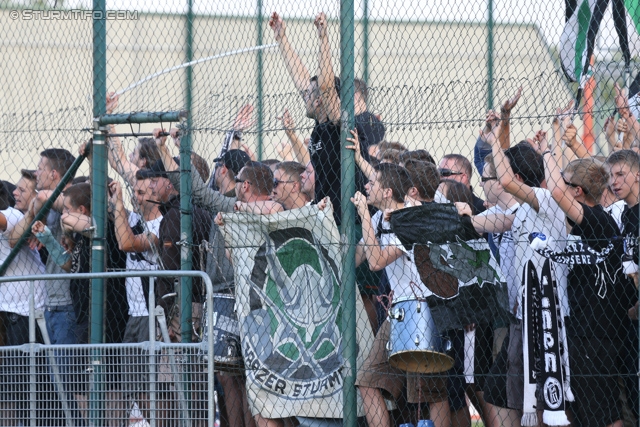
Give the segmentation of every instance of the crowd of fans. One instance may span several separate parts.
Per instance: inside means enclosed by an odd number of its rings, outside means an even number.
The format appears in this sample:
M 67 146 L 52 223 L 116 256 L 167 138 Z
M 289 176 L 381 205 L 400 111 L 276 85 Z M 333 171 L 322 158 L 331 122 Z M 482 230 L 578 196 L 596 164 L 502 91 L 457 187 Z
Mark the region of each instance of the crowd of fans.
M 620 119 L 607 121 L 606 134 L 611 150 L 609 157 L 592 157 L 579 139 L 570 108 L 558 111 L 550 132 L 543 130 L 517 144 L 511 139 L 510 116 L 522 93 L 504 102 L 499 112 L 490 111 L 475 147 L 473 161 L 458 153 L 448 153 L 437 162 L 426 149 L 408 150 L 400 143 L 385 141 L 385 128 L 379 118 L 367 110 L 368 89 L 363 81 L 355 79 L 355 126 L 348 140 L 359 168 L 354 177 L 357 191 L 351 199 L 357 211 L 357 283 L 371 328 L 376 332 L 375 343 L 356 379 L 368 425 L 385 427 L 430 417 L 437 427 L 470 426 L 469 399 L 489 426 L 519 426 L 527 406 L 523 352 L 523 280 L 529 264 L 541 275 L 545 258 L 531 246 L 530 233 L 543 233 L 548 251 L 560 254 L 576 241 L 598 254 L 611 245 L 603 262 L 595 264 L 577 261 L 552 264 L 559 308 L 566 333 L 573 400 L 568 406 L 569 420 L 576 426 L 620 426 L 623 419 L 621 389 L 633 417 L 638 418 L 638 323 L 637 278 L 640 181 L 639 126 L 620 90 L 616 99 Z M 315 125 L 309 137 L 298 135 L 288 111 L 281 117 L 288 141 L 280 146 L 280 158 L 258 162 L 242 140 L 242 132 L 251 124 L 252 106 L 243 106 L 210 171 L 207 160 L 192 153 L 193 268 L 208 272 L 216 293 L 234 293 L 234 272 L 220 228 L 225 226 L 221 213 L 244 212 L 265 216 L 318 203 L 322 210 L 330 203 L 338 226 L 341 221 L 340 81 L 333 72 L 325 15 L 319 14 L 315 21 L 319 44 L 318 74 L 312 77 L 287 38 L 284 22 L 275 12 L 269 21 L 287 69 Z M 390 366 L 387 356 L 389 325 L 377 299 L 382 294 L 400 298 L 415 295 L 414 261 L 390 228 L 389 217 L 396 210 L 428 203 L 454 203 L 457 209 L 488 241 L 507 284 L 509 306 L 514 318 L 510 324 L 468 325 L 465 330 L 439 331 L 452 340 L 454 367 L 444 375 L 410 374 Z M 108 184 L 108 270 L 172 270 L 180 268 L 180 203 L 178 166 L 167 140 L 179 145 L 181 130 L 154 130 L 154 138 L 141 139 L 129 158 L 118 138 L 109 138 L 109 164 L 131 191 L 133 210 L 128 212 L 120 180 Z M 67 184 L 43 221 L 33 221 L 76 158 L 65 149 L 53 148 L 42 151 L 35 170 L 22 170 L 15 186 L 0 184 L 0 247 L 3 260 L 25 232 L 34 235 L 9 266 L 6 275 L 90 272 L 91 259 L 91 182 L 80 176 Z M 90 333 L 90 282 L 80 279 L 35 282 L 32 292 L 28 282 L 13 282 L 0 285 L 4 345 L 16 346 L 29 342 L 29 298 L 32 294 L 36 309 L 44 310 L 46 330 L 38 330 L 37 341 L 55 344 L 86 344 Z M 133 277 L 108 283 L 106 342 L 137 343 L 149 340 L 149 280 Z M 248 410 L 242 372 L 217 374 L 224 395 L 223 422 L 232 427 L 289 425 L 296 420 L 270 420 Z M 180 341 L 179 289 L 172 277 L 157 280 L 155 299 L 165 312 L 171 339 Z M 127 380 L 123 391 L 147 416 L 142 376 Z M 198 329 L 203 300 L 202 284 L 195 280 L 192 293 L 194 331 Z M 125 374 L 143 373 L 139 359 L 123 360 Z M 471 185 L 475 167 L 479 175 L 484 199 Z M 108 113 L 117 108 L 117 96 L 108 95 Z M 23 405 L 15 418 L 26 423 L 28 415 Z M 11 366 L 4 366 L 4 375 L 26 375 L 25 371 L 11 373 Z M 464 346 L 468 333 L 475 333 L 475 344 Z M 16 400 L 27 399 L 25 388 L 16 391 Z M 388 411 L 387 398 L 398 408 Z

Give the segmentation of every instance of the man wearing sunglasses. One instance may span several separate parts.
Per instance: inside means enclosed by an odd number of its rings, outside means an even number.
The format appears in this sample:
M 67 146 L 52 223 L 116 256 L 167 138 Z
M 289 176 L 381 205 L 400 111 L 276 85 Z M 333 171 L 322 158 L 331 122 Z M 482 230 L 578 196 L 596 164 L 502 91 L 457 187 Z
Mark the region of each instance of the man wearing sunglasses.
M 446 179 L 450 179 L 461 183 L 466 186 L 471 190 L 473 202 L 473 208 L 476 214 L 482 212 L 486 209 L 484 205 L 484 201 L 475 195 L 471 186 L 470 181 L 472 174 L 472 167 L 470 161 L 465 157 L 459 154 L 446 154 L 441 160 L 439 166 L 439 170 L 441 178 Z
M 311 202 L 310 198 L 302 191 L 302 180 L 301 176 L 306 170 L 304 166 L 296 162 L 281 162 L 275 167 L 272 198 L 276 202 L 281 203 L 285 210 L 295 209 L 303 207 Z

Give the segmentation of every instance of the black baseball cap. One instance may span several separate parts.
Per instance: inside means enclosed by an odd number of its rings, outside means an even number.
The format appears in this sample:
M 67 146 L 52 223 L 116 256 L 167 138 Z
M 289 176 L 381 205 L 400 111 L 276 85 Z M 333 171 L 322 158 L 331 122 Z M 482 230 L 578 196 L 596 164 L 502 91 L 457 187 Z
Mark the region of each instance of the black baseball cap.
M 245 151 L 237 149 L 232 149 L 224 153 L 221 157 L 214 159 L 214 162 L 221 163 L 230 170 L 236 175 L 237 175 L 244 166 L 252 160 Z

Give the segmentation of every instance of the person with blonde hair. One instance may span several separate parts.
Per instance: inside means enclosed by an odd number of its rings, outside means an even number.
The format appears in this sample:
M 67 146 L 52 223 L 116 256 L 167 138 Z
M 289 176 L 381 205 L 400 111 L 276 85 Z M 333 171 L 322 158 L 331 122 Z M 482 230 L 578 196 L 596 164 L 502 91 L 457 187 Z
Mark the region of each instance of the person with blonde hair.
M 622 426 L 622 416 L 618 385 L 619 363 L 625 356 L 623 331 L 627 331 L 629 320 L 626 312 L 635 302 L 633 283 L 622 274 L 622 245 L 613 238 L 619 235 L 619 228 L 615 221 L 600 205 L 602 195 L 609 181 L 609 174 L 601 161 L 592 158 L 578 159 L 571 162 L 562 171 L 559 164 L 562 154 L 562 148 L 559 141 L 552 143 L 549 150 L 543 153 L 547 183 L 552 196 L 566 215 L 571 237 L 579 239 L 578 243 L 568 245 L 562 261 L 559 257 L 556 262 L 568 263 L 571 267 L 567 276 L 567 285 L 571 315 L 566 325 L 571 373 L 571 388 L 575 397 L 572 409 L 577 422 L 586 426 Z M 586 255 L 600 254 L 601 261 L 585 262 Z M 598 397 L 594 395 L 593 390 L 598 390 Z

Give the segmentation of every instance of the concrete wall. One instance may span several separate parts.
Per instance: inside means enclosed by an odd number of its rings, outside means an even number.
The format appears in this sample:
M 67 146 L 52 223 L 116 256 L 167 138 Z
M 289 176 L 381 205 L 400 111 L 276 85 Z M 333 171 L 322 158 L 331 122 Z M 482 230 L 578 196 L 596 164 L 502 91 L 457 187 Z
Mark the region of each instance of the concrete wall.
M 486 27 L 478 24 L 399 22 L 370 22 L 370 109 L 381 115 L 388 128 L 387 139 L 401 142 L 412 148 L 426 148 L 437 158 L 449 151 L 470 155 L 477 133 L 486 112 Z M 82 129 L 91 126 L 92 63 L 92 28 L 89 20 L 24 21 L 8 19 L 9 10 L 0 10 L 0 18 L 3 25 L 1 41 L 4 63 L 0 70 L 0 144 L 1 156 L 0 179 L 18 180 L 20 168 L 35 168 L 40 149 L 62 145 L 75 153 L 79 143 L 91 135 Z M 571 97 L 538 31 L 534 26 L 496 25 L 495 30 L 495 101 L 497 105 L 520 86 L 524 86 L 524 95 L 515 112 L 514 137 L 520 139 L 549 122 L 547 116 Z M 137 20 L 107 20 L 108 43 L 107 76 L 109 90 L 119 90 L 155 72 L 184 62 L 184 17 L 140 13 Z M 194 148 L 210 160 L 218 151 L 224 130 L 228 128 L 238 108 L 246 102 L 256 102 L 256 53 L 247 53 L 194 66 Z M 276 119 L 286 107 L 291 111 L 302 136 L 308 136 L 313 123 L 305 118 L 301 98 L 297 95 L 277 49 L 264 51 L 264 94 L 265 158 L 275 157 L 274 147 L 285 138 Z M 195 22 L 194 59 L 256 45 L 257 24 L 252 18 L 198 17 Z M 157 111 L 181 109 L 184 104 L 184 74 L 183 70 L 159 77 L 122 95 L 119 111 Z M 318 44 L 316 32 L 311 21 L 287 21 L 289 39 L 297 49 L 312 75 L 316 73 Z M 330 22 L 330 32 L 335 70 L 339 67 L 339 23 Z M 356 76 L 362 74 L 361 26 L 356 26 Z M 266 45 L 275 42 L 265 19 L 263 40 Z M 246 133 L 246 141 L 251 147 L 255 145 L 255 128 Z M 119 126 L 119 132 L 131 131 L 130 126 Z M 127 141 L 128 150 L 133 148 L 134 141 Z M 150 130 L 151 125 L 133 130 Z

